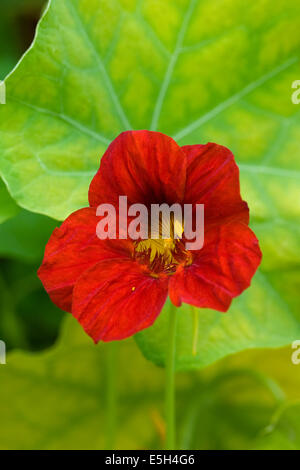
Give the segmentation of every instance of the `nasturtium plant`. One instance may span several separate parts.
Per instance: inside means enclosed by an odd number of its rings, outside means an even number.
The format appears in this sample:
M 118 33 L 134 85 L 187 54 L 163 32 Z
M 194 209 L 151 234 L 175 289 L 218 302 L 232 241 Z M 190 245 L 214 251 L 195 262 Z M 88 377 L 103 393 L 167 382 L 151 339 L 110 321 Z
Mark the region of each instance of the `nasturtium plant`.
M 300 162 L 299 153 L 300 119 L 299 108 L 291 102 L 291 85 L 299 72 L 299 48 L 300 6 L 298 0 L 287 1 L 256 0 L 246 5 L 242 0 L 203 1 L 199 0 L 162 1 L 154 0 L 51 0 L 40 23 L 32 46 L 16 69 L 7 79 L 7 105 L 0 107 L 0 172 L 7 183 L 11 194 L 22 207 L 62 220 L 73 211 L 87 205 L 87 189 L 107 145 L 121 132 L 128 129 L 151 129 L 170 135 L 181 145 L 217 142 L 232 149 L 240 168 L 242 197 L 249 203 L 252 227 L 258 236 L 264 256 L 262 266 L 250 289 L 237 300 L 226 316 L 202 310 L 197 317 L 185 308 L 178 310 L 179 323 L 176 362 L 178 368 L 194 368 L 208 364 L 228 354 L 247 348 L 282 346 L 300 334 L 299 316 L 300 194 Z M 138 343 L 148 358 L 163 365 L 167 332 L 164 313 L 157 323 L 137 338 Z
M 225 313 L 229 308 L 233 299 L 249 287 L 262 258 L 257 238 L 249 226 L 249 210 L 246 202 L 241 199 L 238 168 L 229 149 L 216 144 L 188 146 L 179 147 L 175 140 L 161 133 L 142 130 L 122 132 L 110 145 L 102 158 L 100 167 L 89 186 L 89 206 L 74 212 L 53 233 L 46 247 L 43 262 L 37 273 L 51 299 L 57 306 L 73 315 L 95 342 L 121 340 L 150 327 L 159 315 L 167 298 L 171 298 L 174 308 L 186 303 L 194 308 L 211 308 Z M 160 207 L 177 208 L 173 213 L 163 211 L 155 217 L 153 209 L 155 202 Z M 138 205 L 144 212 L 144 222 L 141 215 L 133 220 L 129 211 Z M 124 213 L 118 201 L 125 197 L 128 208 Z M 205 208 L 202 223 L 198 216 L 200 202 Z M 112 208 L 114 216 L 105 215 L 108 207 Z M 132 224 L 139 226 L 134 234 Z M 106 224 L 111 236 L 107 238 Z M 192 234 L 193 220 L 196 228 Z M 104 234 L 98 233 L 102 226 Z M 120 228 L 116 231 L 117 219 Z M 204 229 L 201 240 L 201 225 Z M 185 210 L 190 207 L 190 214 Z

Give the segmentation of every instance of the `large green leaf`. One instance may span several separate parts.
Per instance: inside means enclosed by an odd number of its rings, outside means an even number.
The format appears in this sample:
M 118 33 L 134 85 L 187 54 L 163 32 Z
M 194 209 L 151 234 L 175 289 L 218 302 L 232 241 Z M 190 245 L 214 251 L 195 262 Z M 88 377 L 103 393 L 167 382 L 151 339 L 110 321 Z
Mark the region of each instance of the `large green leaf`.
M 240 164 L 242 193 L 250 206 L 253 227 L 258 235 L 263 249 L 264 259 L 261 271 L 246 294 L 235 301 L 228 315 L 205 311 L 200 312 L 197 354 L 192 354 L 193 321 L 188 306 L 179 310 L 177 368 L 190 368 L 210 363 L 224 355 L 247 348 L 284 345 L 299 336 L 299 270 L 300 160 L 299 155 L 300 117 L 299 108 L 291 102 L 291 85 L 298 75 L 300 8 L 298 0 L 287 1 L 255 0 L 245 6 L 243 0 L 181 0 L 177 2 L 169 0 L 52 0 L 40 24 L 33 46 L 7 81 L 8 105 L 0 107 L 0 170 L 13 196 L 23 207 L 61 219 L 73 210 L 86 204 L 88 185 L 98 166 L 100 156 L 110 141 L 122 130 L 130 128 L 148 128 L 162 131 L 176 138 L 181 145 L 213 141 L 227 145 L 233 150 Z M 152 328 L 140 335 L 138 341 L 146 356 L 158 363 L 163 364 L 167 333 L 166 318 L 167 305 L 163 314 Z
M 250 289 L 234 301 L 228 313 L 224 315 L 216 311 L 205 309 L 198 310 L 197 328 L 195 325 L 195 314 L 191 307 L 185 304 L 175 313 L 178 315 L 176 345 L 176 368 L 184 370 L 206 366 L 227 355 L 250 348 L 276 347 L 285 345 L 300 337 L 300 319 L 298 307 L 299 301 L 299 288 L 297 272 L 282 272 L 280 277 L 275 275 L 274 284 L 272 275 L 268 276 L 261 271 L 255 278 Z M 168 300 L 161 314 L 152 327 L 136 335 L 136 341 L 147 358 L 159 365 L 164 365 L 168 332 L 168 316 L 170 309 L 176 309 Z
M 249 197 L 259 217 L 269 212 L 268 197 L 276 198 L 269 203 L 282 208 L 299 195 L 296 184 L 299 178 L 299 161 L 296 157 L 297 147 L 297 107 L 290 104 L 291 82 L 296 77 L 299 40 L 299 1 L 293 0 L 287 5 L 285 1 L 257 0 L 246 6 L 241 0 L 206 1 L 196 0 L 166 1 L 150 0 L 52 0 L 40 24 L 33 46 L 7 81 L 8 104 L 0 109 L 1 131 L 1 171 L 5 176 L 14 197 L 26 208 L 59 218 L 86 204 L 88 184 L 99 163 L 99 158 L 108 144 L 120 132 L 131 127 L 158 129 L 177 138 L 182 143 L 204 142 L 211 138 L 221 143 L 230 143 L 243 165 L 244 189 L 249 185 Z M 263 198 L 252 177 L 257 170 L 264 183 L 266 175 L 270 177 Z M 285 192 L 287 180 L 291 186 L 289 194 Z M 273 190 L 279 180 L 282 189 Z

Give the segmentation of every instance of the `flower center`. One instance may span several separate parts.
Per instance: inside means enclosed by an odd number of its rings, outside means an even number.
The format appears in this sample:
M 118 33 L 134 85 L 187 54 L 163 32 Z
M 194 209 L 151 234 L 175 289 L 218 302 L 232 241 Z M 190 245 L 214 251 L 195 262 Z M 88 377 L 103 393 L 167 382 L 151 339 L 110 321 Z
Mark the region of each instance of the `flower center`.
M 161 273 L 170 274 L 175 272 L 179 264 L 191 264 L 191 253 L 186 250 L 182 241 L 182 237 L 184 229 L 184 224 L 178 220 L 171 214 L 170 220 L 168 222 L 170 225 L 170 230 L 167 232 L 164 231 L 165 227 L 165 222 L 161 219 L 160 219 L 157 233 L 152 231 L 148 239 L 137 241 L 135 244 L 135 258 L 142 264 L 146 264 L 150 269 L 153 275 L 156 275 Z M 170 236 L 166 238 L 162 235 L 169 232 Z

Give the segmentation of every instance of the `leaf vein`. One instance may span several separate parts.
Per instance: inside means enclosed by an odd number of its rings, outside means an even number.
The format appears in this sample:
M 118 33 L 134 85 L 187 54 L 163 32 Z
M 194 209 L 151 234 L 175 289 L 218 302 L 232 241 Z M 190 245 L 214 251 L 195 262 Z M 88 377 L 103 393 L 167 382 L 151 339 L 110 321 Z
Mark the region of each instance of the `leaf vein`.
M 171 56 L 158 96 L 154 110 L 150 127 L 151 130 L 156 130 L 164 101 L 168 88 L 170 84 L 175 66 L 182 47 L 187 28 L 189 24 L 192 14 L 197 2 L 196 0 L 190 0 L 189 4 L 186 12 L 180 29 L 177 38 L 174 50 Z
M 250 93 L 289 67 L 297 62 L 299 56 L 293 56 L 286 61 L 282 64 L 262 76 L 258 79 L 249 84 L 244 88 L 240 91 L 234 94 L 224 101 L 220 103 L 215 107 L 202 116 L 198 119 L 176 133 L 173 137 L 175 140 L 179 140 L 188 135 L 195 130 L 202 126 L 202 125 L 218 115 L 232 105 L 237 102 L 242 98 Z
M 116 109 L 122 122 L 126 129 L 131 129 L 132 127 L 126 115 L 118 97 L 111 79 L 107 71 L 99 52 L 96 48 L 87 31 L 77 10 L 73 4 L 73 0 L 72 0 L 67 2 L 67 3 L 72 11 L 72 15 L 75 19 L 82 34 L 87 44 L 94 55 L 99 69 L 104 79 L 104 81 L 109 92 Z

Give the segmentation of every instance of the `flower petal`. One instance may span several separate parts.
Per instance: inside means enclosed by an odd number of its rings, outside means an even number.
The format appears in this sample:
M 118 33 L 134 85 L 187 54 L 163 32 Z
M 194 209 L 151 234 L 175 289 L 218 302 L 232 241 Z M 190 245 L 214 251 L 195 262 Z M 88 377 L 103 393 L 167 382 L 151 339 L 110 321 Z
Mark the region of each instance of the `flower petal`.
M 242 199 L 240 194 L 239 171 L 231 151 L 225 147 L 213 143 L 209 143 L 205 145 L 194 145 L 181 147 L 187 156 L 187 170 L 186 189 L 184 202 L 192 204 L 200 203 L 204 204 L 205 218 L 205 226 L 232 221 L 238 221 L 248 224 L 249 220 L 249 212 L 247 204 Z
M 227 311 L 233 298 L 237 296 L 250 285 L 251 279 L 260 263 L 262 257 L 257 238 L 247 225 L 240 223 L 231 223 L 211 229 L 205 236 L 204 248 L 194 253 L 193 263 L 187 267 L 180 267 L 170 280 L 169 287 L 169 294 L 173 303 L 178 307 L 183 302 L 199 307 L 215 309 L 221 311 Z
M 46 248 L 43 262 L 38 272 L 38 275 L 42 282 L 52 301 L 60 308 L 70 312 L 72 304 L 72 293 L 74 285 L 76 281 L 84 271 L 101 260 L 109 258 L 124 257 L 128 258 L 131 248 L 130 242 L 123 240 L 113 240 L 105 241 L 99 240 L 96 234 L 96 227 L 100 219 L 96 215 L 96 208 L 85 208 L 75 212 L 68 217 L 59 228 L 56 228 L 51 236 Z
M 97 264 L 82 274 L 74 287 L 72 313 L 76 317 L 85 330 L 96 342 L 100 340 L 104 341 L 119 340 L 130 336 L 151 325 L 159 314 L 165 302 L 168 292 L 168 279 L 151 277 L 145 267 L 133 261 L 121 259 L 117 260 L 106 260 Z
M 185 154 L 173 139 L 161 133 L 146 131 L 128 131 L 119 135 L 110 145 L 102 158 L 100 168 L 91 183 L 89 191 L 89 202 L 91 206 L 95 207 L 102 203 L 118 204 L 118 197 L 124 195 L 128 197 L 128 204 L 139 203 L 168 203 L 181 202 L 184 194 L 186 174 L 186 158 Z

